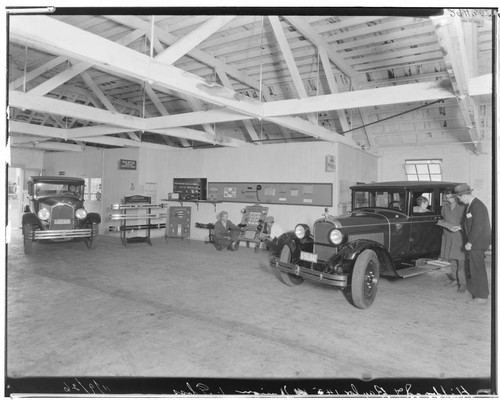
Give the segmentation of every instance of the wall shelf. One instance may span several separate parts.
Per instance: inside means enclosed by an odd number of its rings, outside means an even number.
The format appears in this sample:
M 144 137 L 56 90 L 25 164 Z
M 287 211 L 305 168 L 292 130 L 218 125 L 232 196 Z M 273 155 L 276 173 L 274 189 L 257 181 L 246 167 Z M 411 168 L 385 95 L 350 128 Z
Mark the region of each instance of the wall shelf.
M 202 200 L 189 200 L 171 199 L 161 199 L 161 201 L 172 202 L 178 202 L 182 207 L 184 203 L 192 203 L 196 204 L 197 210 L 199 210 L 199 204 L 209 203 L 213 205 L 214 207 L 214 211 L 216 211 L 216 206 L 218 203 L 222 203 L 222 201 Z
M 136 243 L 145 242 L 152 246 L 150 238 L 151 234 L 151 229 L 155 229 L 166 228 L 166 222 L 167 214 L 157 211 L 165 208 L 165 204 L 151 204 L 151 197 L 137 195 L 133 196 L 125 197 L 123 204 L 112 204 L 111 209 L 118 212 L 110 215 L 111 221 L 120 221 L 120 226 L 114 227 L 113 231 L 119 231 L 122 244 L 126 246 L 130 243 Z M 142 236 L 127 236 L 127 232 L 133 231 L 142 231 L 146 234 Z M 128 223 L 133 221 L 133 224 Z M 143 223 L 140 221 L 146 221 Z

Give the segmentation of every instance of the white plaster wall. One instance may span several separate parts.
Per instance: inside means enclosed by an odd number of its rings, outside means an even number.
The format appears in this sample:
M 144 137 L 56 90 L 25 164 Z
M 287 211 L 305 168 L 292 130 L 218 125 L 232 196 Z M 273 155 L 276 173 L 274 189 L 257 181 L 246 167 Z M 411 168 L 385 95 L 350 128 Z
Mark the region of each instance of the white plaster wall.
M 44 151 L 40 150 L 23 148 L 17 147 L 11 147 L 10 150 L 10 166 L 15 167 L 28 169 L 39 170 L 41 171 L 44 167 Z
M 356 175 L 356 171 L 363 176 L 368 170 L 372 181 L 377 178 L 377 158 L 346 146 L 322 142 L 313 142 L 254 146 L 247 146 L 243 148 L 219 148 L 192 150 L 176 150 L 165 152 L 141 149 L 141 160 L 140 185 L 156 181 L 157 195 L 159 199 L 165 199 L 172 190 L 173 178 L 206 178 L 210 182 L 297 182 L 332 183 L 332 195 L 333 203 L 330 209 L 332 213 L 338 213 L 339 199 L 338 187 L 340 165 L 344 164 L 340 159 L 349 158 L 351 165 L 341 169 L 347 173 Z M 324 213 L 324 207 L 262 204 L 269 208 L 268 215 L 275 218 L 272 234 L 277 236 L 284 231 L 292 229 L 299 222 L 311 224 Z M 186 202 L 184 206 L 191 206 L 192 217 L 191 238 L 203 241 L 208 234 L 207 230 L 195 228 L 195 222 L 207 223 L 216 221 L 217 215 L 222 210 L 228 211 L 232 221 L 238 224 L 241 220 L 241 210 L 248 204 L 227 202 L 216 204 L 216 210 L 212 204 L 199 204 L 198 210 L 195 204 Z M 335 155 L 339 168 L 334 172 L 326 172 L 325 167 L 325 155 Z M 176 202 L 170 202 L 171 205 L 180 205 Z
M 75 153 L 46 153 L 44 166 L 46 175 L 65 171 L 66 176 L 95 177 L 102 176 L 103 191 L 100 206 L 102 219 L 101 232 L 118 236 L 118 233 L 108 233 L 108 227 L 117 223 L 110 220 L 111 204 L 120 203 L 124 197 L 136 194 L 151 195 L 150 191 L 154 188 L 154 200 L 159 203 L 173 191 L 173 178 L 206 178 L 210 182 L 287 182 L 310 183 L 332 183 L 332 206 L 329 211 L 334 215 L 345 210 L 341 200 L 345 193 L 339 193 L 340 189 L 347 191 L 346 184 L 340 186 L 339 182 L 371 181 L 376 180 L 378 166 L 376 157 L 343 145 L 321 142 L 247 146 L 241 148 L 173 149 L 164 151 L 145 149 L 114 149 Z M 277 236 L 287 230 L 293 229 L 298 222 L 311 224 L 324 213 L 324 207 L 306 206 L 266 205 L 269 209 L 268 215 L 276 220 L 271 234 Z M 209 203 L 196 204 L 185 202 L 184 206 L 190 206 L 192 212 L 191 239 L 205 240 L 209 231 L 195 227 L 196 222 L 207 223 L 216 221 L 217 214 L 223 210 L 228 211 L 233 222 L 238 224 L 241 220 L 241 211 L 247 203 L 219 203 L 215 207 Z M 120 159 L 137 160 L 137 170 L 119 170 L 118 165 Z M 336 156 L 337 167 L 335 172 L 327 172 L 325 168 L 325 155 Z M 152 236 L 164 235 L 164 230 L 152 230 Z M 180 205 L 176 201 L 169 205 Z

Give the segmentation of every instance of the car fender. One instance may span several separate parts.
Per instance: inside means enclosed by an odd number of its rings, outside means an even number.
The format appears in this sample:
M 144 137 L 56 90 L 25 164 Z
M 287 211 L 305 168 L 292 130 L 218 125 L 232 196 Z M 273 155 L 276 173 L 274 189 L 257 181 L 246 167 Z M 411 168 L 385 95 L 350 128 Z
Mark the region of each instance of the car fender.
M 32 225 L 35 227 L 41 227 L 42 225 L 40 220 L 37 216 L 36 214 L 30 212 L 28 213 L 24 213 L 22 216 L 22 226 L 24 226 L 28 224 Z
M 342 247 L 337 255 L 333 257 L 332 261 L 335 262 L 336 256 L 341 256 L 343 268 L 351 270 L 360 254 L 365 250 L 369 249 L 375 252 L 380 262 L 380 269 L 382 273 L 396 276 L 395 267 L 392 258 L 386 248 L 378 242 L 364 239 L 358 239 Z
M 84 220 L 90 222 L 94 224 L 98 224 L 101 223 L 101 218 L 99 214 L 98 213 L 90 212 L 92 213 L 88 213 L 86 219 Z
M 300 260 L 300 251 L 305 251 L 312 252 L 313 246 L 313 240 L 312 236 L 302 239 L 297 238 L 294 231 L 289 231 L 282 234 L 278 239 L 278 248 L 276 254 L 279 256 L 283 247 L 287 244 L 291 250 L 291 260 Z

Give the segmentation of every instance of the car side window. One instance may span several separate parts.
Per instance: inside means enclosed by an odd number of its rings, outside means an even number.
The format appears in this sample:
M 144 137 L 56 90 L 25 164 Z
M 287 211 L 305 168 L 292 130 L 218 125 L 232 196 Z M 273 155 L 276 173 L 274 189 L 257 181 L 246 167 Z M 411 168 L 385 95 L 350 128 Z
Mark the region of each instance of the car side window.
M 412 197 L 412 213 L 417 216 L 434 215 L 437 213 L 436 206 L 434 203 L 434 195 L 433 190 L 429 189 L 430 190 L 425 190 L 417 191 L 413 192 Z

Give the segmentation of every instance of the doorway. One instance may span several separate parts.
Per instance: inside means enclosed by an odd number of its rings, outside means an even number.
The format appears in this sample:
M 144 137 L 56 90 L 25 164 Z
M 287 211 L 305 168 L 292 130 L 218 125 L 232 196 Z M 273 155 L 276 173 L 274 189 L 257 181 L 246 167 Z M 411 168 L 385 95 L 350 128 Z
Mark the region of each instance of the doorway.
M 23 187 L 24 189 L 24 172 L 22 168 L 8 167 L 8 181 L 7 185 L 8 199 L 8 225 L 13 232 L 17 231 L 21 226 L 22 205 L 24 198 Z
M 10 233 L 14 235 L 21 234 L 23 208 L 28 205 L 27 190 L 27 181 L 30 176 L 38 176 L 43 172 L 39 169 L 17 167 L 8 167 L 8 178 L 7 189 L 8 195 L 7 210 L 8 226 L 10 229 Z

